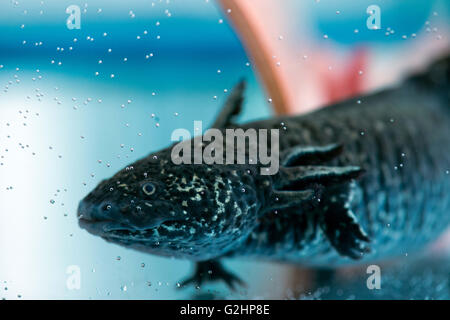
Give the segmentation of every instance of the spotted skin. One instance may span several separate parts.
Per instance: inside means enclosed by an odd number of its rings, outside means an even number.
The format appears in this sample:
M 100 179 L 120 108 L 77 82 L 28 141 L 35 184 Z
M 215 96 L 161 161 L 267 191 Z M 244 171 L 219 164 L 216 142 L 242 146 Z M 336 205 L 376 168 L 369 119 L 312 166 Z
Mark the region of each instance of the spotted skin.
M 158 255 L 187 259 L 197 262 L 197 272 L 184 283 L 198 283 L 222 279 L 232 287 L 241 281 L 221 266 L 218 260 L 224 257 L 238 256 L 319 266 L 339 265 L 390 257 L 415 251 L 441 234 L 450 223 L 450 152 L 450 112 L 448 90 L 448 57 L 433 64 L 426 72 L 409 78 L 400 86 L 370 95 L 348 100 L 303 116 L 277 118 L 240 125 L 234 124 L 234 117 L 241 111 L 243 82 L 233 91 L 214 126 L 222 130 L 229 128 L 280 129 L 280 170 L 274 175 L 260 175 L 260 163 L 238 165 L 208 164 L 172 164 L 170 147 L 141 159 L 101 183 L 80 202 L 78 213 L 80 226 L 110 242 Z M 192 145 L 203 143 L 197 137 Z

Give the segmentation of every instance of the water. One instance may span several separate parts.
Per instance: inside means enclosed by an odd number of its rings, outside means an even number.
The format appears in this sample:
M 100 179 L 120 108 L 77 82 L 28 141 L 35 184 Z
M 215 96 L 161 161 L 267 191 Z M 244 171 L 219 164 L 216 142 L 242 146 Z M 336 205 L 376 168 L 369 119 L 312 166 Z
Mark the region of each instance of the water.
M 232 293 L 221 283 L 208 286 L 209 292 L 192 289 L 176 290 L 176 282 L 190 274 L 192 266 L 189 262 L 156 257 L 109 244 L 79 228 L 76 217 L 78 202 L 103 179 L 107 178 L 128 164 L 169 144 L 172 130 L 182 127 L 193 131 L 193 120 L 201 120 L 206 124 L 211 124 L 231 87 L 244 76 L 248 82 L 245 109 L 240 121 L 271 116 L 270 104 L 237 37 L 216 5 L 211 2 L 189 0 L 170 3 L 133 0 L 111 6 L 108 1 L 89 1 L 82 5 L 82 29 L 69 31 L 65 25 L 65 9 L 72 1 L 3 1 L 0 5 L 0 284 L 0 298 L 11 299 L 167 299 L 196 297 L 275 298 L 285 296 L 287 267 L 274 264 L 236 260 L 226 261 L 226 265 L 247 281 L 249 289 Z M 73 270 L 80 270 L 80 289 L 72 289 L 68 286 Z

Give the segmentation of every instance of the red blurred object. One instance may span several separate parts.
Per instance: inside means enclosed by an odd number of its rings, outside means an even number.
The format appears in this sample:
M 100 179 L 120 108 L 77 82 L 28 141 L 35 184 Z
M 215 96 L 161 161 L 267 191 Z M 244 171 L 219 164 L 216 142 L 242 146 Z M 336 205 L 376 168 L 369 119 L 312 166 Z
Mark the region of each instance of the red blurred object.
M 323 94 L 326 95 L 326 102 L 330 103 L 352 97 L 362 92 L 365 88 L 363 79 L 365 79 L 362 75 L 366 75 L 365 66 L 367 66 L 368 54 L 364 48 L 360 48 L 355 50 L 347 63 L 343 68 L 332 73 L 324 71 L 320 72 L 320 85 L 323 86 Z

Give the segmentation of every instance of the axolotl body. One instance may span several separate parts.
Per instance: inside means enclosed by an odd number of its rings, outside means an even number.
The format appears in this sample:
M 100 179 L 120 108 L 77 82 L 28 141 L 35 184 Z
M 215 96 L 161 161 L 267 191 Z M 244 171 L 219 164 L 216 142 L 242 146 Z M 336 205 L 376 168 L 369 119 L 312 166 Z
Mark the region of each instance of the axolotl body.
M 450 225 L 450 154 L 449 57 L 434 62 L 425 72 L 410 76 L 398 86 L 336 104 L 305 115 L 276 118 L 239 125 L 233 122 L 242 108 L 244 83 L 239 84 L 230 95 L 221 113 L 212 127 L 222 130 L 229 128 L 279 129 L 279 171 L 273 175 L 261 175 L 261 164 L 174 164 L 171 158 L 173 145 L 139 160 L 101 183 L 80 202 L 78 213 L 80 226 L 110 242 L 154 254 L 191 260 L 197 263 L 196 274 L 182 284 L 222 279 L 232 286 L 242 281 L 223 267 L 219 260 L 228 257 L 246 257 L 316 266 L 335 266 L 392 257 L 416 251 L 440 235 Z

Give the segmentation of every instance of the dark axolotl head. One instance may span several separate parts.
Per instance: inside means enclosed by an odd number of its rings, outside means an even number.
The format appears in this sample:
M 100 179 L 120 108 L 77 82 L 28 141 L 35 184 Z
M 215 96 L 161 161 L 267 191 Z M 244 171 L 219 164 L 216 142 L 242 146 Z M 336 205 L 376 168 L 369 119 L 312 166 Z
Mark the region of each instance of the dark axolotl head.
M 111 178 L 103 181 L 80 202 L 78 210 L 79 223 L 82 228 L 111 242 L 155 254 L 195 260 L 205 260 L 222 255 L 246 237 L 257 219 L 258 204 L 255 189 L 249 166 L 242 166 L 194 164 L 182 164 L 176 165 L 172 162 L 169 148 L 140 160 L 120 171 Z

